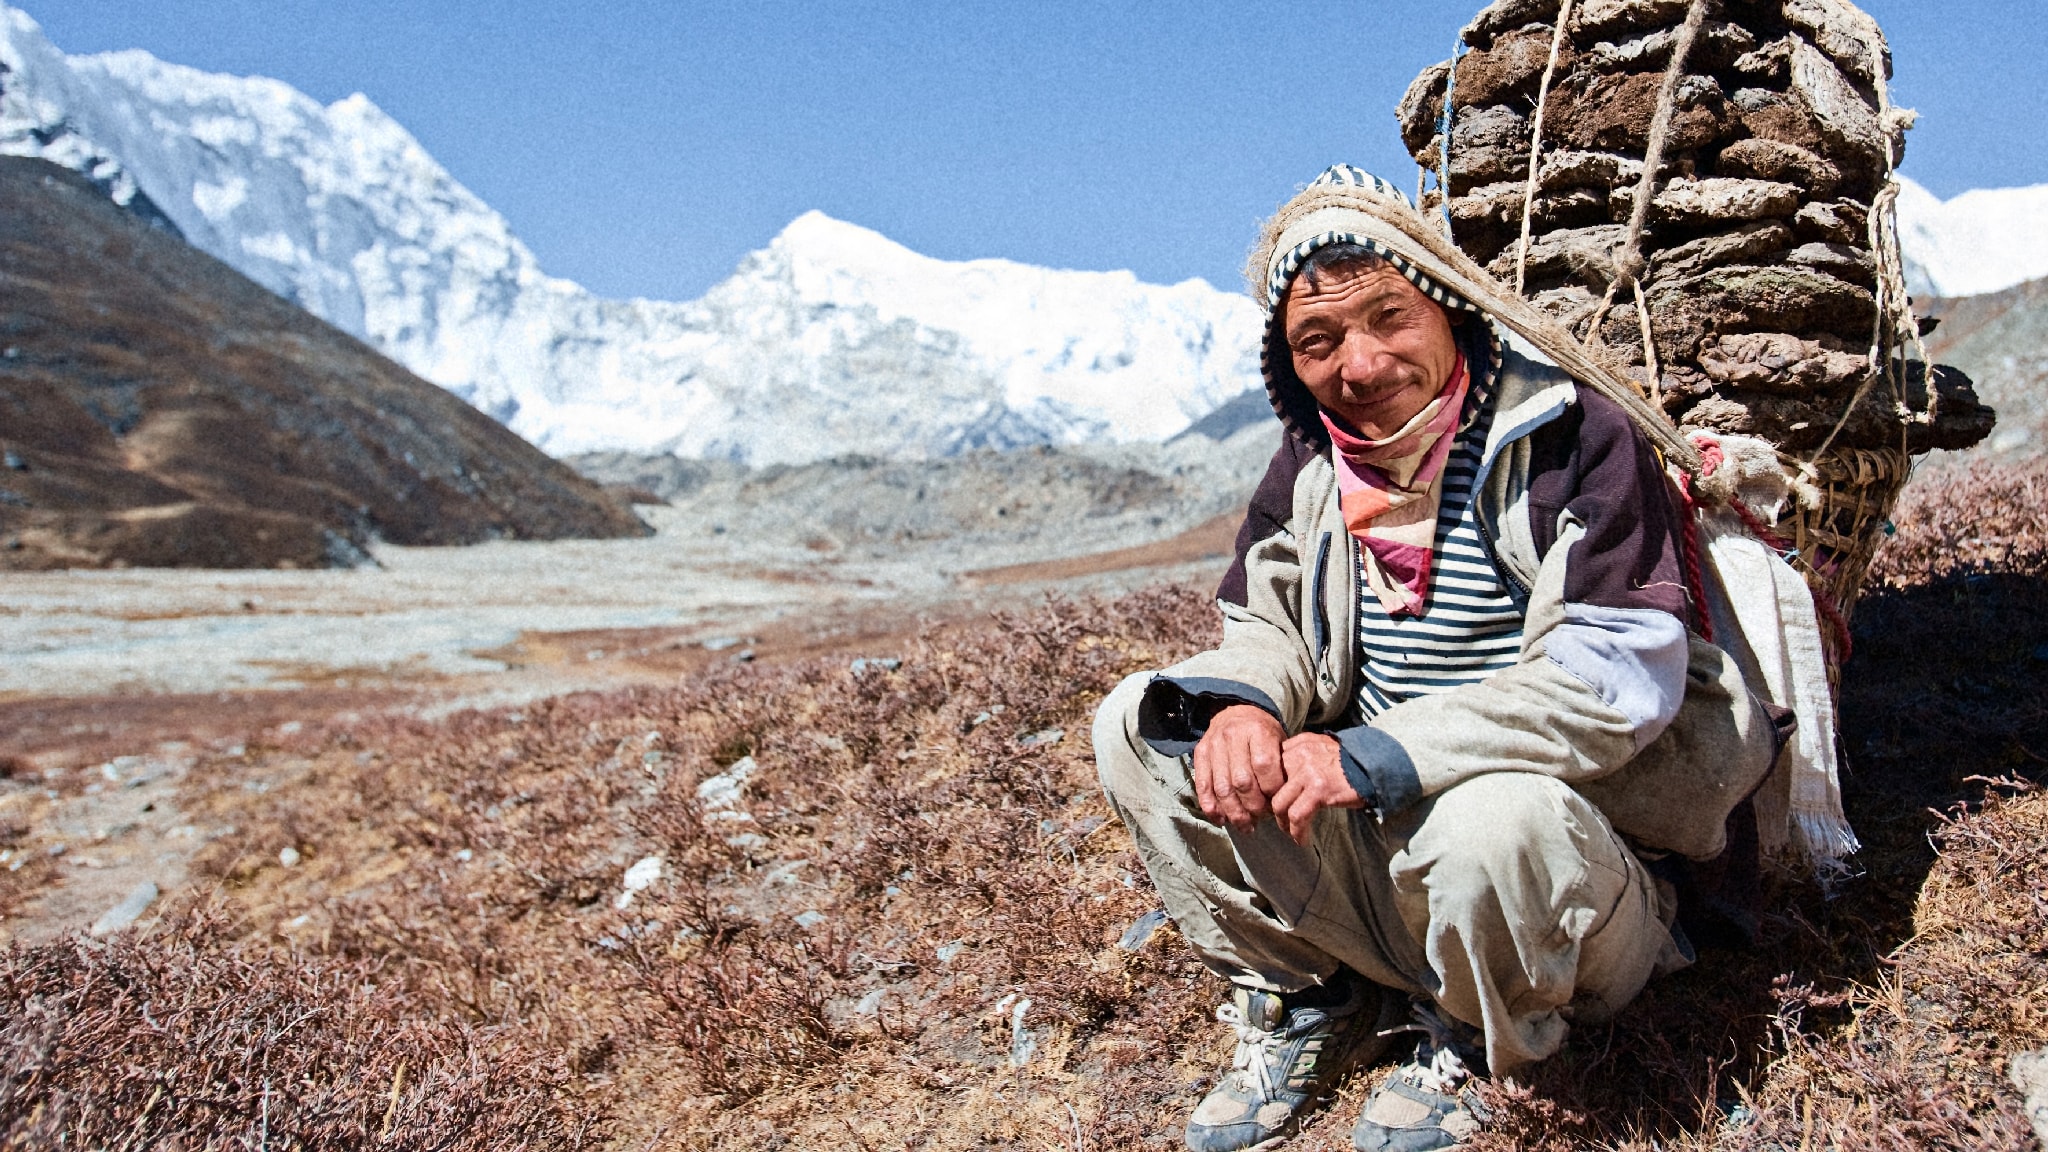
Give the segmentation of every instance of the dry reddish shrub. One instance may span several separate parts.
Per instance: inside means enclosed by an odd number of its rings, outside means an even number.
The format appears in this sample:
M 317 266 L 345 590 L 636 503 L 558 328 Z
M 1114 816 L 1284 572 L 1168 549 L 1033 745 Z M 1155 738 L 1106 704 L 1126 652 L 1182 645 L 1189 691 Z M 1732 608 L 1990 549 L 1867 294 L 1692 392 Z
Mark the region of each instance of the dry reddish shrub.
M 2048 795 L 2029 782 L 2012 780 L 1978 811 L 1959 810 L 1944 820 L 1935 839 L 1940 858 L 1927 879 L 1914 920 L 1916 936 L 1893 954 L 1877 980 L 1836 999 L 1852 1010 L 1849 1022 L 1833 1034 L 1812 1035 L 1794 1023 L 1780 1029 L 1788 1049 L 1764 1084 L 1757 1120 L 1730 1145 L 1743 1150 L 1800 1145 L 1872 1152 L 1901 1148 L 2023 1151 L 2034 1147 L 2032 1130 L 2005 1077 L 2008 1057 L 2048 1044 L 2048 846 Z M 1810 989 L 1793 989 L 1783 996 L 1788 1012 L 1817 999 Z
M 1980 463 L 1931 483 L 1909 485 L 1896 512 L 1897 535 L 1878 554 L 1868 575 L 1872 585 L 1902 587 L 1926 584 L 1973 572 L 1998 572 L 2038 576 L 2048 571 L 2048 523 L 2044 523 L 2044 510 L 2048 510 L 2048 456 L 2010 465 Z
M 375 967 L 381 992 L 436 1027 L 516 1031 L 590 1084 L 638 1085 L 622 1124 L 651 1130 L 682 1123 L 702 1142 L 752 1148 L 817 1126 L 835 1131 L 840 1100 L 818 1086 L 867 1077 L 932 1119 L 917 1140 L 975 1140 L 1055 1107 L 1043 1089 L 1100 1076 L 1099 1089 L 1067 1089 L 1092 1132 L 1159 1136 L 1161 1103 L 1184 1093 L 1185 1076 L 1158 1071 L 1200 1037 L 1216 988 L 1169 930 L 1138 954 L 1106 947 L 1152 903 L 1137 862 L 1099 795 L 1083 733 L 1098 699 L 1122 675 L 1213 643 L 1216 617 L 1204 594 L 1172 587 L 1105 602 L 1060 602 L 926 635 L 901 652 L 901 667 L 851 670 L 844 659 L 722 668 L 678 688 L 576 696 L 429 723 L 374 716 L 296 735 L 193 775 L 217 783 L 190 805 L 237 830 L 204 850 L 194 867 L 219 881 L 257 927 L 271 922 L 322 963 Z M 697 785 L 746 756 L 758 766 L 738 810 L 706 814 Z M 663 857 L 663 878 L 623 908 L 613 907 L 624 868 L 647 854 Z M 1013 1071 L 1011 1021 L 992 1010 L 1002 998 L 1031 1000 L 1025 1024 L 1038 1054 Z M 1011 1092 L 961 1115 L 947 1100 L 991 1083 Z M 825 918 L 807 931 L 790 920 L 804 910 Z M 283 846 L 301 853 L 295 869 L 276 863 Z M 1165 983 L 1192 995 L 1152 996 Z
M 181 802 L 237 829 L 200 858 L 248 917 L 244 943 L 212 936 L 176 958 L 196 983 L 234 985 L 210 963 L 375 971 L 377 995 L 438 1036 L 519 1037 L 568 1078 L 556 1091 L 612 1100 L 622 1147 L 1168 1147 L 1229 1045 L 1208 1014 L 1224 990 L 1168 927 L 1135 953 L 1114 947 L 1123 928 L 1157 904 L 1134 852 L 1100 796 L 1084 731 L 1099 697 L 1128 671 L 1159 666 L 1215 642 L 1216 612 L 1199 590 L 1172 587 L 1111 601 L 1062 602 L 924 634 L 899 652 L 901 667 L 852 669 L 844 659 L 719 668 L 675 687 L 575 696 L 427 722 L 373 716 L 308 732 L 191 778 L 216 784 Z M 1848 801 L 1868 872 L 1830 898 L 1801 885 L 1780 892 L 1760 950 L 1709 949 L 1697 967 L 1654 985 L 1614 1026 L 1582 1030 L 1526 1087 L 1494 1090 L 1503 1118 L 1492 1147 L 1797 1147 L 1809 1098 L 1818 1134 L 1846 1131 L 1860 1107 L 1928 1146 L 2004 1137 L 2013 1102 L 1997 1081 L 1994 1054 L 2029 1033 L 2008 1022 L 1995 1036 L 1980 1023 L 2038 984 L 2039 938 L 2016 903 L 1998 932 L 1936 931 L 1913 918 L 1923 885 L 1965 921 L 1983 870 L 1965 845 L 1980 827 L 2009 853 L 2043 853 L 2048 834 L 2002 802 L 1958 816 L 1935 852 L 1928 814 L 1982 790 L 1965 778 L 2028 770 L 2048 744 L 2046 678 L 2031 672 L 2048 586 L 2016 546 L 1975 565 L 1889 559 L 1896 580 L 1865 599 L 1843 693 Z M 1363 1076 L 1294 1143 L 1305 1150 L 1346 1148 Z M 1902 514 L 1900 556 L 1944 557 L 1933 515 Z M 754 770 L 731 809 L 701 799 L 699 784 L 750 757 Z M 659 881 L 615 907 L 628 865 L 661 856 Z M 258 926 L 280 922 L 298 952 L 272 951 Z M 2001 539 L 2034 539 L 2021 501 Z M 27 1116 L 41 1097 L 17 1095 L 0 1118 Z M 131 1062 L 142 1071 L 181 1066 L 160 1052 Z M 1723 1114 L 1745 1099 L 1752 1121 L 1725 1126 Z M 286 844 L 304 856 L 297 869 L 275 863 Z
M 396 1148 L 479 1149 L 570 1149 L 599 1144 L 606 1134 L 601 1107 L 579 1103 L 564 1091 L 568 1076 L 559 1059 L 511 1035 L 423 1019 L 371 964 L 325 961 L 235 943 L 235 928 L 215 909 L 178 915 L 151 937 L 126 934 L 99 945 L 73 940 L 0 952 L 0 1143 L 9 1148 L 92 1147 L 291 1147 L 353 1150 L 381 1140 Z

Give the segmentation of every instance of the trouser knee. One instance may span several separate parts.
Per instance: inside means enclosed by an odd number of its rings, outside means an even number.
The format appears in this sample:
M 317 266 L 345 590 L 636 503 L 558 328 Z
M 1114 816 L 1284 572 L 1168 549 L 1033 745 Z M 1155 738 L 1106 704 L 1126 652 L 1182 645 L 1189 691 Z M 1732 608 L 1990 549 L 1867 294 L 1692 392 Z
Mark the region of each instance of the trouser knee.
M 1604 825 L 1587 826 L 1591 808 L 1567 785 L 1551 777 L 1531 773 L 1503 772 L 1471 779 L 1436 796 L 1404 852 L 1410 867 L 1423 873 L 1410 879 L 1427 884 L 1434 902 L 1463 903 L 1486 898 L 1500 886 L 1530 881 L 1532 869 L 1576 871 L 1590 847 L 1607 850 L 1609 835 Z
M 1137 713 L 1146 688 L 1156 673 L 1145 671 L 1128 676 L 1105 698 L 1095 714 L 1092 735 L 1098 778 L 1107 797 L 1119 811 L 1129 805 L 1155 802 L 1165 786 L 1152 761 L 1159 758 L 1137 734 Z

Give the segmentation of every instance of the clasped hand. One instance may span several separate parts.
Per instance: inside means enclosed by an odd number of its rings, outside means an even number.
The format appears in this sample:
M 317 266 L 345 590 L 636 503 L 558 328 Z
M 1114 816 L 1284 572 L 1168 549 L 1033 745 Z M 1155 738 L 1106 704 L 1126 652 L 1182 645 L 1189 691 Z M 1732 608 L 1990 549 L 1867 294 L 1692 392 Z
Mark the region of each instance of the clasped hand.
M 1252 705 L 1230 705 L 1216 714 L 1193 754 L 1193 782 L 1201 809 L 1208 818 L 1244 832 L 1270 813 L 1286 835 L 1306 847 L 1314 814 L 1325 807 L 1360 808 L 1364 802 L 1344 777 L 1339 744 L 1327 734 L 1304 733 L 1289 737 L 1269 713 Z

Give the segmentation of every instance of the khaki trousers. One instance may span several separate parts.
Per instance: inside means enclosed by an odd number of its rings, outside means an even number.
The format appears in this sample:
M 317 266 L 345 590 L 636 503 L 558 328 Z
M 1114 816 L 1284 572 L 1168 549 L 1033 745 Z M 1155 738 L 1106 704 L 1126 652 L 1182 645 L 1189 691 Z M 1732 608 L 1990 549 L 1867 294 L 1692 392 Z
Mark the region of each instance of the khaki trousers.
M 1187 757 L 1162 757 L 1136 736 L 1136 707 L 1151 673 L 1127 678 L 1099 709 L 1093 735 L 1099 773 L 1110 802 L 1129 829 L 1166 910 L 1190 945 L 1216 973 L 1234 982 L 1286 993 L 1319 984 L 1343 965 L 1383 986 L 1431 997 L 1449 1015 L 1483 1031 L 1490 1071 L 1503 1076 L 1551 1054 L 1564 1042 L 1568 1018 L 1598 1023 L 1632 1000 L 1652 974 L 1684 965 L 1669 929 L 1675 906 L 1597 809 L 1563 782 L 1538 774 L 1508 771 L 1470 779 L 1383 823 L 1367 812 L 1326 810 L 1316 817 L 1311 845 L 1299 847 L 1268 817 L 1245 833 L 1209 822 L 1198 809 Z

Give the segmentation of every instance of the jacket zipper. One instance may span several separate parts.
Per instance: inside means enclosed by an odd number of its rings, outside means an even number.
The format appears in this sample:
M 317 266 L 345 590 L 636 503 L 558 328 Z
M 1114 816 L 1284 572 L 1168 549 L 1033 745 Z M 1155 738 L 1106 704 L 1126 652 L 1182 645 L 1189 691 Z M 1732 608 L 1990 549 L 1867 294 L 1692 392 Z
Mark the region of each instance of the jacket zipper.
M 1314 661 L 1319 668 L 1330 646 L 1330 630 L 1325 611 L 1325 588 L 1332 533 L 1324 530 L 1319 537 L 1315 558 L 1310 601 L 1313 606 L 1312 622 L 1314 626 Z
M 1493 535 L 1488 525 L 1483 503 L 1484 491 L 1475 493 L 1474 523 L 1477 528 L 1489 560 L 1525 613 L 1533 593 L 1500 560 Z

